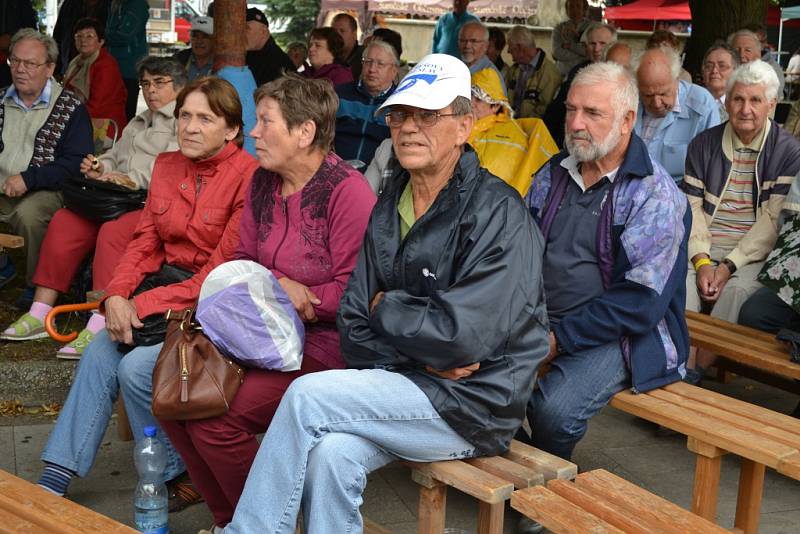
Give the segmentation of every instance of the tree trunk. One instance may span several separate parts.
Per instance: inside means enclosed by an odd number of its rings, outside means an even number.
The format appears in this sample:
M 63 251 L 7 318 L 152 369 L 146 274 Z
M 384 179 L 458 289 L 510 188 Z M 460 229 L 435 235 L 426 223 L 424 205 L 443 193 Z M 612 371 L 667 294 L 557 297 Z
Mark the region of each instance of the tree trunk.
M 213 70 L 217 71 L 226 66 L 235 66 L 240 67 L 245 65 L 246 43 L 245 33 L 246 23 L 246 0 L 215 0 L 214 9 L 214 33 L 215 55 Z
M 716 40 L 726 39 L 728 35 L 749 23 L 765 23 L 767 14 L 767 3 L 763 0 L 689 0 L 692 17 L 692 35 L 686 46 L 686 55 L 684 66 L 696 80 L 701 68 L 701 64 L 704 53 Z

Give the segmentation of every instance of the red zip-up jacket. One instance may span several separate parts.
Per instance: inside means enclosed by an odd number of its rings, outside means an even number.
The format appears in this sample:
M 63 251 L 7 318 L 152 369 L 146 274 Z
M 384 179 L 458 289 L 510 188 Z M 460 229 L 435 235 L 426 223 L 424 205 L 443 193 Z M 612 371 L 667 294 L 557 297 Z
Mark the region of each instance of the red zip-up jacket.
M 147 275 L 158 271 L 165 262 L 195 272 L 194 276 L 182 282 L 152 289 L 133 297 L 139 319 L 171 309 L 179 310 L 195 305 L 202 283 L 209 272 L 218 265 L 232 259 L 239 242 L 239 227 L 245 197 L 253 174 L 258 167 L 257 161 L 245 151 L 229 142 L 218 154 L 206 160 L 195 162 L 176 152 L 163 153 L 157 157 L 146 203 L 132 242 L 128 246 L 115 271 L 113 279 L 106 289 L 106 295 L 128 298 Z

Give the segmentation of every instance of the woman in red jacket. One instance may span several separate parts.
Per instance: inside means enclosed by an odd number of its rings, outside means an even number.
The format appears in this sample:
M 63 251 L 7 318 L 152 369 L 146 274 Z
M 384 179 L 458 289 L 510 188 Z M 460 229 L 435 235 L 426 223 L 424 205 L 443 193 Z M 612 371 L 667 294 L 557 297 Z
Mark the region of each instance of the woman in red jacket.
M 180 310 L 195 305 L 201 284 L 210 270 L 233 257 L 239 242 L 239 227 L 246 191 L 258 163 L 241 148 L 243 141 L 242 108 L 235 89 L 231 84 L 218 78 L 200 78 L 186 86 L 175 99 L 179 151 L 162 153 L 156 160 L 146 203 L 133 239 L 117 266 L 113 279 L 107 287 L 104 305 L 106 329 L 100 331 L 85 351 L 67 399 L 42 455 L 46 466 L 39 483 L 54 493 L 64 494 L 73 475 L 85 476 L 92 465 L 112 412 L 112 405 L 122 390 L 134 437 L 141 438 L 145 426 L 157 424 L 151 413 L 152 371 L 163 340 L 145 339 L 134 346 L 134 330 L 140 335 L 143 324 L 163 315 L 169 309 Z M 183 463 L 161 431 L 158 438 L 167 446 L 169 456 L 164 480 L 174 479 L 184 471 Z M 155 275 L 175 280 L 165 285 L 147 284 Z
M 98 129 L 102 124 L 102 119 L 113 119 L 119 131 L 123 130 L 127 123 L 125 108 L 127 93 L 117 62 L 104 47 L 104 27 L 98 20 L 91 18 L 83 18 L 78 21 L 73 30 L 76 49 L 78 54 L 69 64 L 64 79 L 64 87 L 74 93 L 86 105 L 94 126 Z M 106 135 L 112 138 L 115 132 L 110 126 Z

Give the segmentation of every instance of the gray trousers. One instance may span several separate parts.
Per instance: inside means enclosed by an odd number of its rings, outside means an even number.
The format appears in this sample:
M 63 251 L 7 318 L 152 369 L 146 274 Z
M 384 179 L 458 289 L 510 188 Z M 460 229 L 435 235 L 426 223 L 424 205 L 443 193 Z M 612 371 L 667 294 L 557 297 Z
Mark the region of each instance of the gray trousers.
M 710 315 L 737 324 L 740 310 L 747 299 L 763 286 L 755 280 L 762 267 L 764 262 L 756 262 L 738 268 L 725 285 L 719 298 L 712 306 Z M 707 305 L 699 296 L 696 283 L 696 272 L 690 262 L 686 283 L 686 310 L 698 312 Z M 721 260 L 727 255 L 727 251 L 719 251 L 712 247 L 710 257 L 716 261 Z
M 9 223 L 12 233 L 24 237 L 26 254 L 26 282 L 28 286 L 33 285 L 31 281 L 38 261 L 40 248 L 50 221 L 57 210 L 63 206 L 62 192 L 49 190 L 36 190 L 28 192 L 21 197 L 10 198 L 0 193 L 0 222 Z

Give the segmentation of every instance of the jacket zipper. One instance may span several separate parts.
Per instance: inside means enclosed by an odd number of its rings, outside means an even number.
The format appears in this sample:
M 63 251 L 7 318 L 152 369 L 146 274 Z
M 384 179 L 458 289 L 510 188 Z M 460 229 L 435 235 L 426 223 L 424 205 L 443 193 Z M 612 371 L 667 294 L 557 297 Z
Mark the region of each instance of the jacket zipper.
M 181 365 L 181 374 L 180 397 L 180 402 L 188 402 L 188 387 L 189 373 L 187 357 L 186 346 L 186 342 L 181 342 L 179 345 L 179 350 Z
M 276 268 L 276 261 L 277 255 L 287 236 L 288 232 L 289 225 L 288 208 L 288 203 L 286 198 L 282 198 L 282 209 L 285 220 L 284 231 L 282 237 L 274 251 L 271 264 L 272 268 Z

